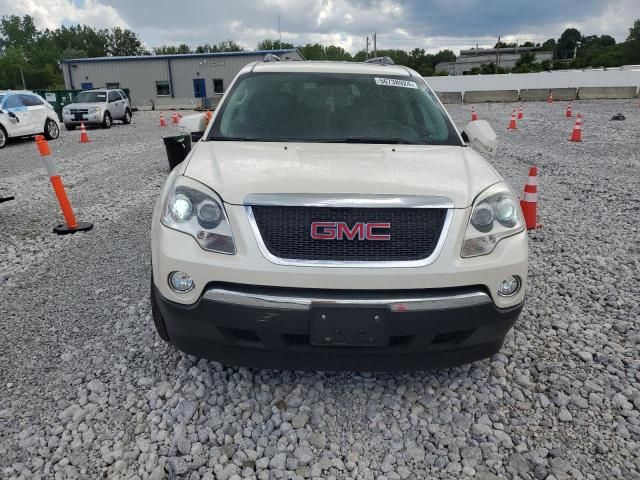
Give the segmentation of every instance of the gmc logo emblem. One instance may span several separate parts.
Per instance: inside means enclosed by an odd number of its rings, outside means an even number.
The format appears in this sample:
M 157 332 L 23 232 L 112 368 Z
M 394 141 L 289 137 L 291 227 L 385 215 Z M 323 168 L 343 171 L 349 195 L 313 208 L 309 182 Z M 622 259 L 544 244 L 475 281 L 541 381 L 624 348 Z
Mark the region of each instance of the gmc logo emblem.
M 384 233 L 384 231 L 390 229 L 391 226 L 389 222 L 368 223 L 361 222 L 357 222 L 351 227 L 344 222 L 313 222 L 311 225 L 311 238 L 315 240 L 355 240 L 390 241 L 390 233 Z

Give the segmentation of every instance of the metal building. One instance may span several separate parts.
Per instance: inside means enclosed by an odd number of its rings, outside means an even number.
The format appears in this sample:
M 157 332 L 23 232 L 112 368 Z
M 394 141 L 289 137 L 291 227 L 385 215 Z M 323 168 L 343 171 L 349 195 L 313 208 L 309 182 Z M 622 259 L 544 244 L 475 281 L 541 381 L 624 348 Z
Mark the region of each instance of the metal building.
M 266 54 L 275 54 L 282 60 L 305 60 L 297 49 L 283 49 L 281 50 L 251 51 L 193 54 L 85 58 L 61 60 L 61 64 L 67 89 L 85 89 L 105 87 L 129 89 L 133 106 L 140 108 L 193 108 L 202 104 L 205 98 L 220 97 L 242 67 L 251 62 L 263 60 Z

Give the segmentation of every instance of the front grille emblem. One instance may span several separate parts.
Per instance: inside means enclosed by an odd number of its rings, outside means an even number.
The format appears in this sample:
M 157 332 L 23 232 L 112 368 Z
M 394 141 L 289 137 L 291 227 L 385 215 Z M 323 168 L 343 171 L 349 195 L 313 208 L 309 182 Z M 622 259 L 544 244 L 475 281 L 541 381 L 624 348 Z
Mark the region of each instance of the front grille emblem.
M 311 223 L 311 238 L 315 240 L 357 240 L 361 241 L 365 240 L 374 241 L 390 241 L 391 237 L 389 230 L 391 226 L 390 222 L 371 222 L 373 223 L 357 222 L 350 227 L 346 222 L 332 222 L 318 221 Z

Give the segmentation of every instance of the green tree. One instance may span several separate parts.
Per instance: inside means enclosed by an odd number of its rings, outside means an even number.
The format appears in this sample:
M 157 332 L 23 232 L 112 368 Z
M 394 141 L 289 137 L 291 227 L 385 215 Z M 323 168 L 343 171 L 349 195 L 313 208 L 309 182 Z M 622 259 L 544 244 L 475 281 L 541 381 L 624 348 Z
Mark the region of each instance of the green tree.
M 33 46 L 40 34 L 35 25 L 33 17 L 26 15 L 22 18 L 16 15 L 4 16 L 0 20 L 0 34 L 2 37 L 2 48 L 13 48 L 28 49 Z
M 574 52 L 577 45 L 582 39 L 582 36 L 578 29 L 572 28 L 567 28 L 562 34 L 558 42 L 557 47 L 558 55 L 560 59 L 567 59 L 574 58 Z
M 640 64 L 640 19 L 637 19 L 629 30 L 629 34 L 627 40 L 625 49 L 626 51 L 626 57 L 628 58 L 628 62 L 632 64 Z
M 212 47 L 212 52 L 232 52 L 243 51 L 243 48 L 238 43 L 231 39 L 227 39 L 219 42 Z
M 113 56 L 134 56 L 144 54 L 145 50 L 139 38 L 133 31 L 119 27 L 113 27 L 108 35 L 108 53 Z
M 256 50 L 272 50 L 289 49 L 294 48 L 293 44 L 280 41 L 276 39 L 266 38 L 257 44 Z
M 314 44 L 307 44 L 304 46 L 299 46 L 298 48 L 303 56 L 308 60 L 324 60 L 324 47 L 318 43 Z

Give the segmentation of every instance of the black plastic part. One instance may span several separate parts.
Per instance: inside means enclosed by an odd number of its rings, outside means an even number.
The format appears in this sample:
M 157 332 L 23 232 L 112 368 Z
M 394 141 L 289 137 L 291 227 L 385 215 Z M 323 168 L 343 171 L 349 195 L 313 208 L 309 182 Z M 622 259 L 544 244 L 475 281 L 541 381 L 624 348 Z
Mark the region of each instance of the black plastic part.
M 74 228 L 69 227 L 65 224 L 61 224 L 53 228 L 53 232 L 60 235 L 72 234 L 78 232 L 82 232 L 91 230 L 94 226 L 93 223 L 87 222 L 78 222 L 78 225 Z
M 153 276 L 151 276 L 150 289 L 152 316 L 157 332 L 163 341 L 169 342 L 169 338 L 166 330 L 163 318 L 159 310 L 157 305 L 155 291 L 155 287 L 153 281 Z
M 152 284 L 153 305 L 158 311 L 154 318 L 159 334 L 182 351 L 226 364 L 263 369 L 307 370 L 390 371 L 424 370 L 449 367 L 486 358 L 498 352 L 502 346 L 506 333 L 512 328 L 522 309 L 523 304 L 500 310 L 492 302 L 480 305 L 428 311 L 386 312 L 388 343 L 384 345 L 366 347 L 349 345 L 331 346 L 314 345 L 312 341 L 312 312 L 303 310 L 267 309 L 234 305 L 202 299 L 192 305 L 181 305 L 165 299 L 158 291 L 156 286 Z M 242 290 L 242 285 L 223 285 L 227 288 Z M 258 287 L 245 287 L 255 292 Z M 297 290 L 303 296 L 305 290 Z M 265 292 L 275 291 L 265 288 Z
M 10 201 L 15 199 L 15 197 L 14 196 L 11 196 L 7 197 L 0 197 L 0 203 L 2 203 Z
M 179 136 L 165 137 L 163 139 L 169 163 L 169 166 L 171 170 L 185 159 L 191 149 L 191 139 L 189 135 L 177 135 Z

